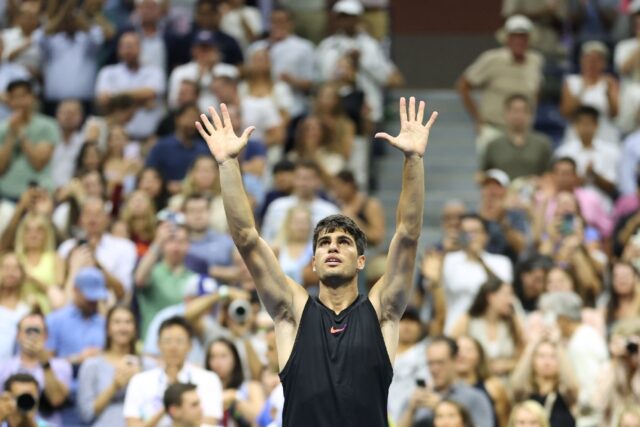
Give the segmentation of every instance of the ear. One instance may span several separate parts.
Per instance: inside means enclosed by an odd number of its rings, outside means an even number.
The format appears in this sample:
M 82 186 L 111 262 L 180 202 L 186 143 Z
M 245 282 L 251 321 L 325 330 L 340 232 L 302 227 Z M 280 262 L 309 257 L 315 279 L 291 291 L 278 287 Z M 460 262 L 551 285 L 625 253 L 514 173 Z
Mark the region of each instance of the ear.
M 357 259 L 357 269 L 361 271 L 364 270 L 365 266 L 365 263 L 366 259 L 364 255 L 360 255 Z
M 316 272 L 315 262 L 316 258 L 315 255 L 313 255 L 311 261 L 312 271 L 315 272 Z

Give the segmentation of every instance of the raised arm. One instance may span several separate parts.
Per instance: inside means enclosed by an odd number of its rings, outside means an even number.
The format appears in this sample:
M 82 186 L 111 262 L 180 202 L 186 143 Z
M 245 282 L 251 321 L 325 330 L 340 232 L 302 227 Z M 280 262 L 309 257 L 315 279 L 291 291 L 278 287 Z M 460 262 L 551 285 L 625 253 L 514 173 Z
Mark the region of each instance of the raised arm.
M 413 284 L 413 274 L 418 242 L 422 227 L 424 200 L 424 170 L 423 157 L 428 141 L 429 132 L 437 117 L 436 111 L 432 114 L 426 125 L 423 125 L 425 103 L 420 101 L 417 113 L 415 100 L 412 96 L 409 102 L 408 112 L 405 98 L 400 99 L 400 113 L 401 129 L 398 136 L 393 137 L 385 133 L 378 133 L 376 137 L 383 138 L 404 153 L 404 161 L 402 187 L 396 215 L 396 230 L 389 248 L 385 273 L 372 290 L 369 296 L 378 314 L 383 328 L 385 321 L 398 322 L 407 305 Z
M 306 293 L 303 288 L 287 278 L 281 269 L 277 259 L 267 243 L 260 237 L 255 225 L 252 209 L 242 183 L 242 178 L 237 156 L 247 143 L 249 135 L 255 128 L 251 127 L 247 128 L 240 137 L 236 136 L 225 104 L 221 104 L 222 120 L 214 108 L 209 108 L 214 124 L 202 113 L 201 117 L 202 123 L 196 123 L 196 127 L 208 145 L 219 166 L 223 203 L 231 235 L 254 280 L 260 298 L 271 317 L 277 322 L 281 320 L 294 322 L 294 303 L 301 297 L 306 302 Z

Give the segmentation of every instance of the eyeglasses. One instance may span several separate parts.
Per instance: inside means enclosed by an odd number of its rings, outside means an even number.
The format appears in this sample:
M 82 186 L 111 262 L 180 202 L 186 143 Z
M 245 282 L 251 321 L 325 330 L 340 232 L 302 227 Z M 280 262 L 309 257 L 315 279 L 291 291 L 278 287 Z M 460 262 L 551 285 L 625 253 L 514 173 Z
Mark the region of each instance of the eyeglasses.
M 190 341 L 184 338 L 163 338 L 158 341 L 162 345 L 187 345 Z

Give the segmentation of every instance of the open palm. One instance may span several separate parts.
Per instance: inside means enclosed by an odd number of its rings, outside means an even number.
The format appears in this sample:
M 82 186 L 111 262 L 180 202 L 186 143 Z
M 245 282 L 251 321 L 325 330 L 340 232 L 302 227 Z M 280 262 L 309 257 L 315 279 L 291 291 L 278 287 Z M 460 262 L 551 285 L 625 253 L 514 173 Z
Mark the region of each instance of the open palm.
M 195 125 L 200 134 L 207 144 L 211 152 L 218 163 L 222 163 L 228 159 L 237 157 L 241 150 L 246 146 L 249 137 L 255 128 L 253 126 L 246 128 L 240 137 L 236 135 L 232 125 L 227 107 L 224 103 L 219 105 L 222 116 L 222 120 L 213 106 L 209 107 L 209 111 L 213 121 L 213 125 L 204 113 L 200 115 L 202 123 L 196 121 Z
M 376 133 L 375 137 L 385 139 L 394 146 L 404 152 L 406 155 L 415 154 L 423 156 L 427 146 L 430 129 L 435 122 L 438 115 L 437 111 L 432 113 L 426 125 L 423 125 L 425 105 L 424 101 L 420 101 L 417 113 L 416 110 L 416 101 L 414 97 L 410 98 L 408 110 L 406 103 L 406 99 L 401 97 L 399 103 L 399 111 L 401 126 L 399 135 L 395 137 L 383 132 Z

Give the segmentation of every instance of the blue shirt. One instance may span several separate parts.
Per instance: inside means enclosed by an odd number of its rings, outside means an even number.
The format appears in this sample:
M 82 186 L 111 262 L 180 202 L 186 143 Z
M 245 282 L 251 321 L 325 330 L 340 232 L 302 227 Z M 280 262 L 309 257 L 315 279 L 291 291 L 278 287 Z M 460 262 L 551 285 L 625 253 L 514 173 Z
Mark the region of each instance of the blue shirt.
M 54 351 L 57 357 L 66 357 L 80 353 L 84 350 L 91 347 L 104 348 L 106 335 L 105 324 L 106 322 L 103 316 L 97 313 L 87 318 L 83 317 L 81 312 L 74 304 L 70 304 L 49 314 L 46 319 L 48 333 L 47 348 Z
M 162 177 L 168 181 L 178 181 L 184 179 L 185 175 L 195 159 L 200 155 L 210 155 L 210 152 L 205 142 L 200 139 L 193 139 L 191 147 L 188 147 L 179 141 L 174 134 L 163 138 L 158 141 L 151 150 L 146 162 L 146 166 L 158 169 Z
M 209 268 L 213 266 L 229 266 L 233 264 L 232 256 L 234 248 L 234 243 L 229 235 L 209 230 L 201 240 L 191 240 L 187 258 L 195 258 L 203 260 L 207 263 Z

